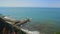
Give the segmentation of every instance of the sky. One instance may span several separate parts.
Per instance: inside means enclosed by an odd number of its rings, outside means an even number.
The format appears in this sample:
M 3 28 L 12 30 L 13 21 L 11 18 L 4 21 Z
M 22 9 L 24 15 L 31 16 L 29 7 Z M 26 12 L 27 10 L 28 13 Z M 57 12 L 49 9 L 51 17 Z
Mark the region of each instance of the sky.
M 60 7 L 60 0 L 0 0 L 0 7 Z

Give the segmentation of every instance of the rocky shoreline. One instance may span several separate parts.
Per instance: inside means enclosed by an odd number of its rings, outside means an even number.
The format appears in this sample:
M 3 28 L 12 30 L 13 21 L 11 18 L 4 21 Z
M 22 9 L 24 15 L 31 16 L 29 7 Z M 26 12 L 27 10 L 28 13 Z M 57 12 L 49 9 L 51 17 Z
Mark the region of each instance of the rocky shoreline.
M 29 30 L 26 30 L 19 27 L 23 24 L 27 23 L 27 22 L 30 22 L 30 19 L 24 19 L 24 20 L 20 20 L 19 22 L 18 20 L 15 19 L 11 19 L 9 17 L 6 17 L 6 16 L 3 17 L 2 18 L 0 17 L 0 21 L 1 23 L 0 24 L 2 24 L 2 26 L 0 25 L 1 28 L 0 30 L 2 31 L 0 33 L 5 34 L 6 33 L 6 34 L 39 34 L 39 32 L 36 31 L 29 31 Z M 2 28 L 3 27 L 3 28 Z

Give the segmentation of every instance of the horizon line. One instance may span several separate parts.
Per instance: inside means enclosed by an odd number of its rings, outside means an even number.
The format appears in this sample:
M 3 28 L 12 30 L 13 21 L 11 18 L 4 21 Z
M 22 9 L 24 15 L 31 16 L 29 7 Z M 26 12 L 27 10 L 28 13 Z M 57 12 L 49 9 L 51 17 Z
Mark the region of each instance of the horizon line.
M 60 7 L 26 7 L 29 8 L 60 8 Z M 23 7 L 21 7 L 21 8 L 25 8 Z M 20 8 L 20 7 L 19 7 L 19 8 Z

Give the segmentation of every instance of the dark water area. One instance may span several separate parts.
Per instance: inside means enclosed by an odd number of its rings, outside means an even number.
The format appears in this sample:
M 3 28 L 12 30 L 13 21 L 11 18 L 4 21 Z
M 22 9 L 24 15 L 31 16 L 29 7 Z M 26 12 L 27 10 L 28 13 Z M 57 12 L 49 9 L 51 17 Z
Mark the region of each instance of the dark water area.
M 40 31 L 42 33 L 49 34 L 53 34 L 55 32 L 60 31 L 60 8 L 34 8 L 30 7 L 32 8 L 28 7 L 2 7 L 4 8 L 0 7 L 0 14 L 6 15 L 9 16 L 13 16 L 11 17 L 15 18 L 19 20 L 20 18 L 20 20 L 26 18 L 27 17 L 32 18 L 31 22 L 25 24 L 21 27 L 32 31 L 34 30 L 35 31 Z

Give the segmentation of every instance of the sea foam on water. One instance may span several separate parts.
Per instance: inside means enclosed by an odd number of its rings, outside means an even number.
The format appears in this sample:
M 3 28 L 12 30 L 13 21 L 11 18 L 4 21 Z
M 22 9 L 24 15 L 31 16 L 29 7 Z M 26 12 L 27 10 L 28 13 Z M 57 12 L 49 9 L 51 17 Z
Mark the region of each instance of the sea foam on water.
M 20 29 L 28 34 L 40 34 L 40 32 L 38 31 L 31 31 L 24 29 L 23 30 L 22 28 Z

